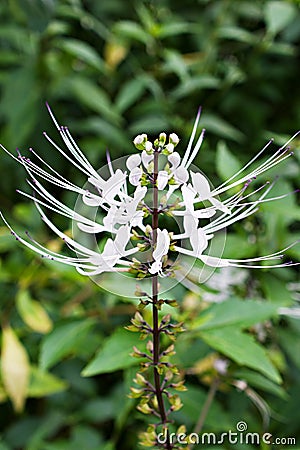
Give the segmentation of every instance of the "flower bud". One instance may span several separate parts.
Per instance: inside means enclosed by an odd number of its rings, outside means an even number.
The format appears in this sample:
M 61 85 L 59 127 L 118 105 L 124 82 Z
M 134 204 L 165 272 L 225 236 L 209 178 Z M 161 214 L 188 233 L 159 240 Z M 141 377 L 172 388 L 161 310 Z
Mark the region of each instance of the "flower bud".
M 147 136 L 146 134 L 142 134 L 137 136 L 136 137 L 133 142 L 136 148 L 140 150 L 144 150 L 146 141 L 147 141 Z
M 179 137 L 176 135 L 178 134 L 172 133 L 169 136 L 169 143 L 173 144 L 174 146 L 178 145 L 179 141 Z
M 146 141 L 145 144 L 145 149 L 147 153 L 151 153 L 150 152 L 152 153 L 153 147 L 152 142 L 148 141 Z
M 159 138 L 159 144 L 162 146 L 164 146 L 166 141 L 166 133 L 162 132 L 164 133 L 160 133 Z
M 173 153 L 174 149 L 174 144 L 172 143 L 170 143 L 166 145 L 165 148 L 165 150 L 169 153 L 167 154 Z

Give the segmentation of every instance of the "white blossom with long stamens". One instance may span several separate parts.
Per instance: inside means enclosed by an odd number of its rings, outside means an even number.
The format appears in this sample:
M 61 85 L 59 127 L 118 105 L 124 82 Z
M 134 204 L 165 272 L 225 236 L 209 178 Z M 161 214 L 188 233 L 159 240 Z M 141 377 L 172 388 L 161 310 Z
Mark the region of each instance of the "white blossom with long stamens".
M 166 229 L 162 230 L 158 229 L 157 232 L 157 243 L 152 255 L 153 259 L 154 260 L 149 269 L 149 273 L 153 275 L 157 273 L 161 274 L 162 265 L 162 261 L 163 257 L 167 255 L 169 250 L 170 243 L 170 239 L 168 231 Z
M 199 109 L 183 159 L 175 149 L 179 142 L 178 136 L 173 132 L 168 136 L 163 132 L 153 144 L 144 133 L 134 138 L 134 144 L 141 153 L 127 156 L 125 170 L 116 169 L 107 152 L 108 177 L 104 178 L 95 170 L 78 146 L 67 127 L 60 126 L 48 105 L 48 110 L 66 148 L 62 148 L 45 132 L 44 137 L 65 159 L 86 176 L 88 188 L 83 188 L 69 181 L 53 168 L 34 150 L 30 149 L 31 159 L 18 152 L 17 157 L 1 146 L 3 150 L 23 166 L 29 176 L 28 183 L 34 194 L 17 191 L 33 201 L 44 222 L 75 255 L 70 256 L 49 250 L 26 233 L 24 237 L 17 235 L 0 212 L 2 218 L 17 240 L 43 257 L 73 266 L 83 275 L 94 276 L 104 272 L 129 271 L 137 263 L 140 250 L 152 247 L 151 255 L 142 261 L 141 265 L 148 275 L 167 276 L 170 265 L 167 261 L 175 250 L 178 254 L 201 260 L 203 264 L 213 268 L 228 267 L 280 267 L 296 264 L 282 262 L 283 252 L 288 251 L 294 244 L 268 255 L 241 260 L 225 258 L 207 253 L 216 233 L 248 217 L 256 212 L 260 204 L 284 198 L 290 194 L 268 197 L 274 183 L 267 182 L 249 192 L 249 185 L 263 173 L 281 163 L 291 156 L 288 145 L 297 136 L 298 132 L 273 154 L 257 165 L 257 161 L 270 146 L 272 141 L 268 142 L 262 150 L 235 174 L 217 188 L 212 188 L 205 175 L 190 168 L 199 151 L 203 141 L 205 130 L 196 138 L 200 117 Z M 97 244 L 92 250 L 60 230 L 44 212 L 44 208 L 71 220 L 81 232 L 94 235 L 111 233 L 100 252 Z M 156 245 L 153 249 L 153 232 L 146 217 L 154 213 L 147 194 L 155 182 L 160 202 L 159 214 L 166 212 L 182 222 L 181 232 L 174 234 L 165 228 L 156 230 Z M 87 215 L 66 205 L 49 192 L 44 183 L 75 193 L 91 214 Z M 154 174 L 154 152 L 162 153 L 167 163 Z M 235 193 L 224 198 L 219 198 L 232 189 Z M 102 212 L 101 219 L 96 215 L 99 208 Z M 132 238 L 143 241 L 135 245 Z M 279 260 L 279 264 L 272 263 Z

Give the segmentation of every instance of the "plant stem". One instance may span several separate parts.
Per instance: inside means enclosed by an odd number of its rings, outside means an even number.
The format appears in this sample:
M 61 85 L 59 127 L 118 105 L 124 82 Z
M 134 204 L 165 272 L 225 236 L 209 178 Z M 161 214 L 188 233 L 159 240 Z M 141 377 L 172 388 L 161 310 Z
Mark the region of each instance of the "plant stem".
M 154 380 L 155 392 L 162 424 L 164 425 L 168 422 L 162 393 L 160 377 L 157 367 L 159 362 L 160 346 L 160 338 L 159 323 L 157 303 L 158 301 L 158 276 L 156 273 L 152 278 L 152 306 L 153 328 L 153 362 Z M 153 252 L 157 241 L 158 217 L 159 216 L 158 207 L 158 190 L 157 186 L 158 166 L 158 160 L 159 154 L 156 150 L 154 153 L 154 162 L 153 185 L 153 204 L 152 227 L 153 233 L 152 244 Z M 172 446 L 169 439 L 169 434 L 167 430 L 167 436 L 166 449 L 171 450 Z

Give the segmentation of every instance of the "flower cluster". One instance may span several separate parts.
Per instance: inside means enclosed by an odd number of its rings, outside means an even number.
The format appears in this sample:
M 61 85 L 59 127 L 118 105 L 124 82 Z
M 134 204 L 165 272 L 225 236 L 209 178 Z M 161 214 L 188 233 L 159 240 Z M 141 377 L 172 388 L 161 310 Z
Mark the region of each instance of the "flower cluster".
M 127 157 L 125 167 L 116 169 L 108 154 L 109 177 L 104 178 L 94 169 L 78 146 L 67 128 L 58 124 L 49 106 L 49 112 L 65 146 L 61 147 L 44 132 L 45 137 L 58 152 L 86 176 L 88 188 L 78 186 L 66 179 L 30 148 L 32 157 L 23 156 L 19 151 L 16 157 L 2 146 L 3 150 L 21 164 L 29 175 L 28 183 L 35 193 L 20 192 L 33 201 L 44 222 L 75 253 L 71 256 L 49 250 L 35 240 L 28 234 L 23 237 L 10 230 L 20 242 L 44 257 L 75 267 L 83 275 L 92 276 L 107 272 L 132 272 L 139 277 L 154 276 L 166 276 L 176 272 L 175 259 L 182 255 L 199 259 L 206 265 L 213 267 L 240 267 L 245 266 L 258 267 L 259 263 L 282 258 L 282 251 L 265 256 L 241 260 L 223 258 L 219 255 L 208 255 L 207 251 L 215 233 L 255 213 L 261 203 L 284 197 L 267 198 L 273 184 L 267 183 L 250 191 L 249 186 L 254 179 L 291 156 L 288 144 L 293 138 L 258 165 L 254 164 L 270 145 L 272 141 L 268 142 L 260 152 L 240 170 L 217 188 L 213 188 L 203 174 L 191 166 L 202 145 L 204 130 L 196 138 L 200 116 L 200 110 L 194 124 L 190 139 L 183 157 L 175 150 L 179 142 L 178 136 L 172 132 L 168 137 L 164 132 L 152 143 L 145 134 L 138 135 L 133 142 L 138 152 Z M 61 231 L 45 213 L 45 208 L 70 219 L 82 233 L 93 234 L 109 233 L 102 251 L 97 246 L 92 249 Z M 42 181 L 76 193 L 86 207 L 103 212 L 100 220 L 95 212 L 93 219 L 82 213 L 67 206 L 50 193 Z M 155 214 L 159 217 L 166 215 L 173 217 L 180 229 L 176 233 L 158 225 L 154 227 L 150 219 Z M 153 205 L 153 196 L 147 195 L 154 190 L 157 204 Z M 234 193 L 221 200 L 222 196 L 230 191 Z M 280 261 L 277 267 L 286 264 Z

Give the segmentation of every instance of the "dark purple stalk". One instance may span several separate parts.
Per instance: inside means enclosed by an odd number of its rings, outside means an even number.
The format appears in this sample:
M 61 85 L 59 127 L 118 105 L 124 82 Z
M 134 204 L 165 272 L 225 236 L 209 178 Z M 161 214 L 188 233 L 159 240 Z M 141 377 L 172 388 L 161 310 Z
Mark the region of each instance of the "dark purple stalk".
M 162 393 L 162 389 L 160 377 L 157 367 L 159 362 L 160 348 L 160 335 L 157 302 L 158 304 L 158 276 L 156 273 L 152 278 L 152 299 L 153 335 L 153 362 L 154 380 L 155 394 L 157 399 L 159 412 L 161 418 L 161 422 L 164 426 L 168 421 L 163 398 Z M 158 162 L 159 152 L 155 150 L 154 155 L 153 191 L 153 204 L 152 227 L 153 232 L 152 245 L 154 250 L 157 240 L 158 219 L 159 215 L 158 208 L 158 190 L 157 186 L 158 166 Z M 167 450 L 172 450 L 172 446 L 169 439 L 169 434 L 167 431 L 167 439 L 166 446 Z

